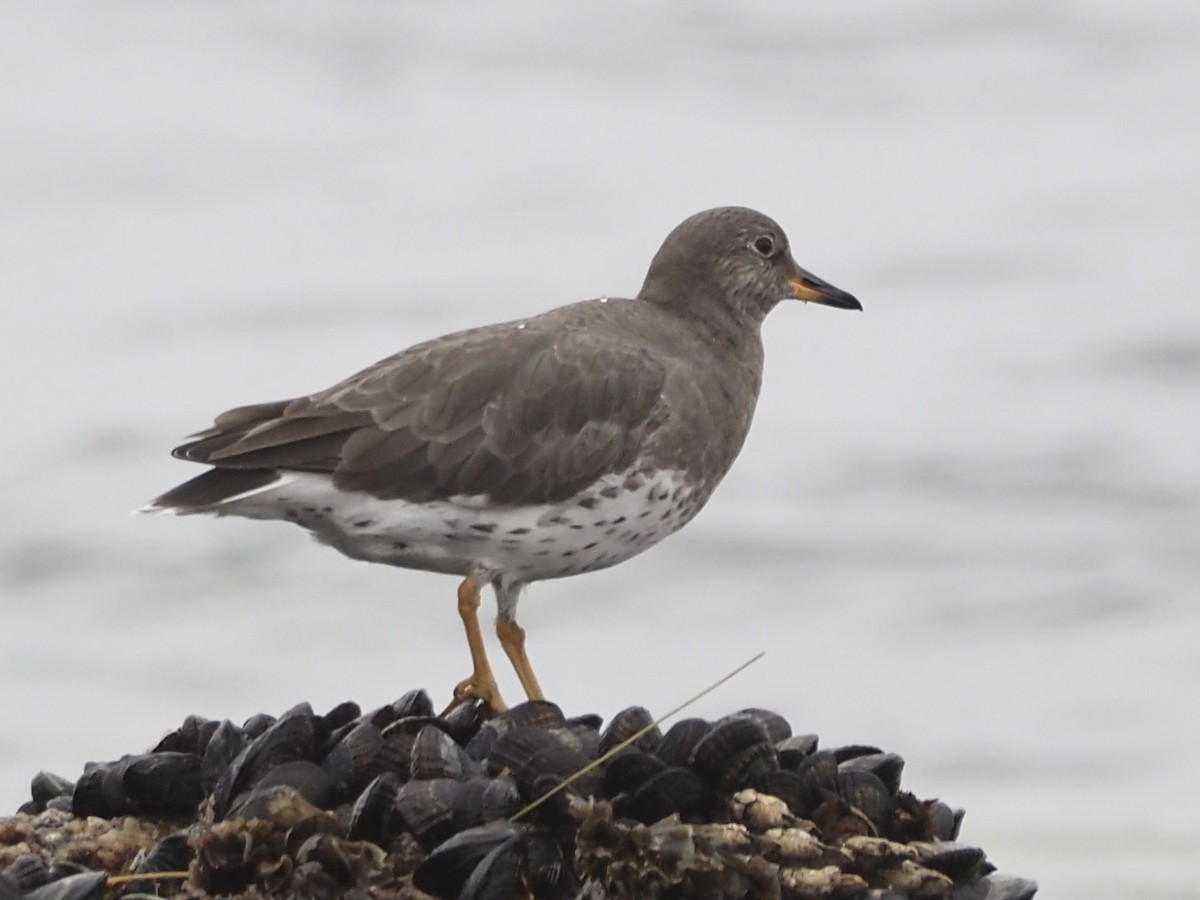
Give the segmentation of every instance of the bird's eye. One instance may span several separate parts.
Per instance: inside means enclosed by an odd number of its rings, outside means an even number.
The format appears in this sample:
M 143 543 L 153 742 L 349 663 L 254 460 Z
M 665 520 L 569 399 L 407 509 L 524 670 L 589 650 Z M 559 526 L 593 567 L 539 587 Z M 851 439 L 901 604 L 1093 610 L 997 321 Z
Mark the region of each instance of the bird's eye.
M 771 236 L 764 235 L 755 239 L 752 246 L 756 252 L 765 258 L 769 258 L 774 254 L 776 247 L 775 242 Z

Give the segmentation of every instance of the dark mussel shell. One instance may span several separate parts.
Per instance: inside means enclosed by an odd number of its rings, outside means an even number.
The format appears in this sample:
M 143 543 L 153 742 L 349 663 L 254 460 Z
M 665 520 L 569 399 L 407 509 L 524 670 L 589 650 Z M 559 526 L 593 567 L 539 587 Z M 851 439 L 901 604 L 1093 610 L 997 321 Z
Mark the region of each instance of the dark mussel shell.
M 498 738 L 487 761 L 488 774 L 497 775 L 507 772 L 513 776 L 523 800 L 527 802 L 536 799 L 535 782 L 546 776 L 562 779 L 571 776 L 592 761 L 575 749 L 567 746 L 551 732 L 536 726 L 522 726 L 507 731 Z M 594 793 L 599 784 L 599 775 L 593 771 L 576 782 L 576 791 L 584 797 Z
M 769 744 L 755 744 L 733 755 L 728 762 L 725 770 L 720 779 L 715 783 L 718 790 L 724 793 L 731 793 L 752 785 L 758 778 L 767 773 L 778 769 L 778 763 L 773 746 Z
M 792 729 L 790 723 L 781 715 L 769 710 L 758 708 L 746 708 L 735 713 L 730 717 L 742 717 L 754 719 L 764 726 L 772 743 L 777 744 L 788 739 L 792 736 Z
M 865 770 L 877 776 L 885 785 L 889 793 L 893 795 L 899 791 L 904 762 L 903 758 L 894 753 L 879 753 L 852 757 L 839 765 L 839 771 L 848 771 L 854 769 Z
M 515 781 L 509 776 L 503 775 L 496 777 L 475 777 L 463 782 L 452 806 L 452 817 L 458 830 L 473 827 L 495 820 L 509 818 L 523 806 Z
M 133 762 L 152 757 L 134 756 L 126 756 L 120 760 L 107 765 L 100 781 L 100 789 L 109 817 L 129 814 L 137 811 L 138 807 L 128 795 L 123 783 L 126 769 Z
M 252 786 L 264 772 L 282 763 L 310 759 L 314 755 L 315 740 L 314 717 L 310 704 L 302 703 L 288 711 L 251 741 L 220 776 L 213 792 L 213 810 L 216 820 L 224 818 L 233 799 Z M 250 734 L 252 729 L 244 726 L 245 733 Z
M 714 724 L 713 728 L 695 745 L 688 764 L 709 781 L 716 782 L 720 779 L 730 759 L 743 750 L 756 745 L 771 745 L 770 739 L 764 727 L 753 719 L 745 718 L 726 718 Z
M 814 805 L 826 796 L 836 793 L 838 777 L 838 764 L 832 751 L 823 750 L 815 752 L 803 760 L 795 769 L 796 774 L 802 779 L 809 794 L 809 803 Z
M 439 716 L 437 722 L 458 744 L 465 746 L 490 717 L 489 708 L 480 700 L 472 700 L 458 705 Z
M 433 726 L 445 732 L 444 720 L 426 715 L 425 717 L 405 717 L 394 721 L 382 729 L 382 734 L 385 739 L 398 736 L 405 736 L 410 739 L 409 743 L 415 740 L 417 735 L 427 726 Z
M 465 746 L 467 752 L 473 759 L 481 761 L 487 757 L 500 735 L 516 727 L 537 726 L 548 729 L 565 727 L 566 720 L 560 707 L 552 702 L 543 700 L 534 700 L 518 704 L 483 724 Z
M 581 796 L 577 788 L 578 782 L 568 783 L 566 778 L 551 774 L 543 774 L 534 779 L 528 794 L 531 799 L 527 822 L 540 824 L 550 828 L 570 827 L 574 820 L 571 814 L 572 802 Z
M 321 766 L 342 789 L 349 794 L 357 793 L 383 771 L 379 763 L 380 751 L 384 742 L 381 730 L 368 722 L 359 722 L 352 725 L 340 735 L 321 761 Z
M 213 791 L 223 773 L 245 748 L 249 741 L 244 731 L 229 720 L 224 720 L 219 723 L 202 749 L 200 774 L 202 790 L 207 794 Z
M 123 788 L 137 809 L 162 815 L 188 815 L 194 812 L 204 796 L 200 780 L 200 757 L 193 753 L 160 753 L 152 754 L 124 766 Z
M 764 726 L 757 720 L 746 717 L 729 717 L 716 723 L 711 731 L 696 744 L 689 766 L 706 781 L 722 793 L 732 793 L 751 784 L 765 773 L 779 768 L 774 747 Z
M 599 745 L 599 732 L 584 725 L 574 724 L 549 729 L 551 733 L 566 746 L 575 750 L 583 756 L 590 760 L 597 758 L 600 754 Z
M 296 864 L 286 896 L 291 900 L 297 900 L 301 897 L 328 900 L 353 897 L 357 900 L 365 900 L 369 895 L 354 888 L 371 865 L 374 854 L 370 852 L 364 853 L 361 847 L 352 847 L 332 834 L 320 832 L 307 836 L 291 854 Z
M 563 711 L 557 704 L 546 700 L 530 700 L 514 705 L 491 721 L 501 723 L 507 728 L 526 726 L 540 726 L 547 729 L 562 727 L 567 724 Z
M 711 731 L 712 724 L 701 718 L 686 718 L 678 721 L 667 730 L 656 751 L 656 755 L 668 766 L 687 766 L 697 743 Z
M 612 797 L 635 790 L 642 785 L 653 776 L 669 768 L 668 764 L 657 756 L 635 748 L 629 747 L 615 755 L 605 764 L 601 790 L 603 796 Z
M 198 727 L 197 740 L 195 747 L 191 752 L 201 755 L 213 735 L 221 724 L 220 720 L 210 720 L 204 719 Z
M 410 752 L 410 766 L 409 777 L 414 780 L 440 778 L 452 778 L 458 780 L 481 773 L 481 768 L 441 727 L 431 724 L 421 729 L 414 740 Z
M 85 764 L 83 773 L 76 781 L 72 796 L 71 812 L 75 817 L 84 818 L 93 816 L 107 818 L 112 815 L 102 789 L 103 780 L 107 772 L 106 764 L 92 762 Z
M 160 882 L 151 876 L 158 873 L 187 871 L 194 854 L 188 843 L 189 837 L 186 832 L 177 832 L 161 839 L 134 865 L 133 874 L 147 876 L 147 878 L 130 881 L 125 888 L 125 895 L 140 894 L 158 894 Z M 170 888 L 170 893 L 174 893 L 180 883 L 179 879 L 173 879 L 168 882 L 162 882 L 163 886 Z
M 602 729 L 604 718 L 598 714 L 592 713 L 586 713 L 567 718 L 565 722 L 566 726 L 582 726 L 598 732 Z
M 423 689 L 416 689 L 406 693 L 391 704 L 391 709 L 396 719 L 411 717 L 424 717 L 434 715 L 434 706 L 428 693 Z
M 482 762 L 489 756 L 494 745 L 502 733 L 510 730 L 510 726 L 506 725 L 501 717 L 497 717 L 484 723 L 464 748 L 468 755 L 474 760 Z
M 518 846 L 523 839 L 519 827 L 506 820 L 498 820 L 483 825 L 461 831 L 436 846 L 413 873 L 412 882 L 418 889 L 438 897 L 456 898 L 461 896 L 469 880 L 485 859 L 498 849 L 508 847 L 508 853 L 519 853 Z
M 216 725 L 205 718 L 197 715 L 189 715 L 179 727 L 163 736 L 150 752 L 154 753 L 163 752 L 174 752 L 199 753 Z
M 711 789 L 694 771 L 680 767 L 671 767 L 657 773 L 632 792 L 617 798 L 613 801 L 614 811 L 618 816 L 632 818 L 647 824 L 652 824 L 677 813 L 684 821 L 704 815 L 712 807 L 713 797 Z
M 295 789 L 303 798 L 316 807 L 330 809 L 337 805 L 342 795 L 339 787 L 321 767 L 309 760 L 295 760 L 275 766 L 259 777 L 250 790 L 236 798 L 224 818 L 256 818 L 255 812 L 260 808 L 260 799 L 264 793 L 270 793 L 273 788 L 285 786 Z
M 398 814 L 394 807 L 401 781 L 394 773 L 386 772 L 376 777 L 360 794 L 351 808 L 346 835 L 352 840 L 366 840 L 383 847 L 395 834 L 395 819 Z
M 406 780 L 410 774 L 412 749 L 417 736 L 427 725 L 437 725 L 438 720 L 426 717 L 413 717 L 396 720 L 382 730 L 383 743 L 378 752 L 378 756 L 375 762 L 380 771 L 392 771 Z
M 3 869 L 2 875 L 9 881 L 16 891 L 17 896 L 46 884 L 50 879 L 50 874 L 40 857 L 32 854 L 26 854 L 19 857 Z M 0 898 L 5 895 L 0 889 Z
M 534 833 L 526 835 L 525 848 L 525 871 L 534 896 L 540 898 L 560 898 L 577 897 L 580 893 L 580 886 L 573 867 L 566 859 L 561 843 L 544 834 Z
M 246 735 L 248 739 L 252 740 L 257 738 L 276 723 L 276 717 L 266 713 L 259 713 L 250 717 L 242 724 L 241 729 Z
M 361 706 L 353 701 L 346 701 L 336 705 L 321 717 L 324 728 L 330 732 L 340 729 L 358 720 L 362 714 Z
M 931 840 L 953 841 L 957 839 L 965 813 L 964 809 L 954 809 L 940 800 L 930 800 L 923 803 L 925 826 L 924 830 Z
M 885 831 L 890 820 L 893 806 L 892 795 L 883 782 L 871 772 L 861 769 L 844 769 L 839 772 L 837 783 L 837 795 L 848 805 L 862 814 L 880 831 Z
M 392 705 L 390 704 L 362 713 L 358 721 L 373 725 L 381 730 L 381 731 L 394 722 L 399 718 L 395 713 Z
M 453 809 L 454 803 L 462 783 L 449 779 L 433 779 L 407 782 L 400 787 L 395 800 L 395 810 L 404 824 L 424 849 L 429 850 L 446 840 L 454 832 Z
M 883 752 L 880 748 L 872 745 L 859 745 L 855 744 L 838 747 L 832 750 L 839 764 L 856 757 L 878 754 Z
M 226 821 L 238 819 L 268 819 L 281 828 L 290 828 L 299 822 L 314 820 L 321 815 L 333 816 L 310 803 L 293 785 L 285 783 L 257 785 L 239 797 L 227 816 Z
M 922 866 L 945 874 L 955 882 L 972 881 L 984 874 L 983 867 L 986 861 L 986 855 L 982 849 L 949 841 L 935 841 L 910 844 L 918 851 L 918 860 Z
M 107 892 L 107 873 L 103 872 L 84 871 L 68 875 L 54 880 L 24 895 L 23 900 L 101 900 Z
M 640 731 L 653 725 L 654 719 L 646 708 L 639 706 L 633 706 L 616 713 L 601 733 L 599 747 L 601 755 L 606 753 L 614 747 L 632 737 Z M 661 730 L 655 726 L 631 745 L 652 754 L 657 748 L 663 737 Z
M 755 780 L 753 786 L 760 793 L 773 796 L 784 802 L 793 816 L 808 817 L 819 801 L 819 797 L 811 789 L 807 781 L 797 773 L 786 769 L 780 769 L 764 773 Z
M 795 771 L 803 761 L 817 751 L 818 739 L 816 735 L 809 734 L 805 735 L 794 735 L 775 744 L 781 768 Z
M 200 758 L 192 753 L 162 752 L 130 757 L 108 766 L 99 785 L 110 815 L 149 813 L 167 816 L 186 815 L 193 813 L 203 798 L 203 791 L 200 782 Z
M 458 895 L 458 900 L 508 900 L 514 896 L 521 869 L 525 859 L 525 841 L 519 836 L 514 836 L 495 848 L 477 864 Z
M 92 870 L 80 863 L 63 860 L 59 860 L 52 863 L 48 870 L 49 880 L 54 881 L 78 874 L 92 874 Z
M 74 783 L 63 777 L 43 770 L 38 772 L 31 781 L 31 798 L 39 811 L 44 810 L 51 801 L 64 796 L 68 796 L 74 791 Z
M 421 689 L 411 691 L 389 704 L 362 714 L 358 721 L 371 723 L 382 731 L 396 721 L 405 718 L 433 718 L 434 710 L 432 702 L 427 692 Z

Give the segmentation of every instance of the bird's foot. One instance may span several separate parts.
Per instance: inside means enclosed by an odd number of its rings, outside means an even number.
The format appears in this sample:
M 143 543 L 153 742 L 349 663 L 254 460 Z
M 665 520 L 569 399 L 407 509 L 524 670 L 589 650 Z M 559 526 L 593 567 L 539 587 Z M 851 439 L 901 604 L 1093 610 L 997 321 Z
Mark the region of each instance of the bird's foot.
M 455 687 L 452 701 L 441 714 L 445 715 L 463 704 L 473 700 L 481 700 L 487 708 L 489 715 L 494 716 L 506 711 L 508 707 L 503 700 L 495 680 L 490 671 L 483 673 L 475 673 L 462 681 Z

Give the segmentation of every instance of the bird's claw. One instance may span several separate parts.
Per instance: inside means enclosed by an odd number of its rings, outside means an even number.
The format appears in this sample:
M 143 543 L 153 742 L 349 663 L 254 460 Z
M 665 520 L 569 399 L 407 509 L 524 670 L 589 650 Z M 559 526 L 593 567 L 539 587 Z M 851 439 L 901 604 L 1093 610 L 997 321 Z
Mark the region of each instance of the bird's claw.
M 442 713 L 443 716 L 465 703 L 475 700 L 481 700 L 486 707 L 490 716 L 495 716 L 506 711 L 508 707 L 501 696 L 497 685 L 493 677 L 481 677 L 476 674 L 458 683 L 453 692 L 453 699 Z

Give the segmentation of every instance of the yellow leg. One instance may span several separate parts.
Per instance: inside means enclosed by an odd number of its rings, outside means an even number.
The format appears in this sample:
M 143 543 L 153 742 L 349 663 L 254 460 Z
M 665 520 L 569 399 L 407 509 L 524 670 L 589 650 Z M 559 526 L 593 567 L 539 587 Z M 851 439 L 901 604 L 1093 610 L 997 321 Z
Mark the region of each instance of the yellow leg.
M 482 699 L 493 713 L 503 712 L 507 708 L 499 692 L 486 652 L 478 618 L 478 611 L 480 604 L 480 586 L 474 578 L 468 577 L 460 585 L 458 591 L 458 610 L 463 623 L 472 660 L 473 670 L 471 676 L 458 684 L 454 692 L 454 699 L 449 710 L 471 699 Z
M 496 632 L 502 646 L 519 678 L 529 700 L 543 700 L 544 696 L 525 651 L 525 631 L 514 619 L 501 616 L 496 621 Z

